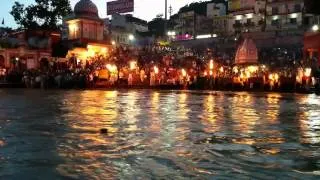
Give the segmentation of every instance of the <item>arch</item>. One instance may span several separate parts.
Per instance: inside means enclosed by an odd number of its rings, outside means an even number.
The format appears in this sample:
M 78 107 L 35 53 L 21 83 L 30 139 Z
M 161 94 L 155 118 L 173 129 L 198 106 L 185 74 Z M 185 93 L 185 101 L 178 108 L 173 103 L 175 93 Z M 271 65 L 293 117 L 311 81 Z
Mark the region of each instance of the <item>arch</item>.
M 48 58 L 44 57 L 42 59 L 41 57 L 40 64 L 40 69 L 44 70 L 49 68 L 49 62 Z
M 5 66 L 5 60 L 4 56 L 0 55 L 0 68 L 4 68 Z

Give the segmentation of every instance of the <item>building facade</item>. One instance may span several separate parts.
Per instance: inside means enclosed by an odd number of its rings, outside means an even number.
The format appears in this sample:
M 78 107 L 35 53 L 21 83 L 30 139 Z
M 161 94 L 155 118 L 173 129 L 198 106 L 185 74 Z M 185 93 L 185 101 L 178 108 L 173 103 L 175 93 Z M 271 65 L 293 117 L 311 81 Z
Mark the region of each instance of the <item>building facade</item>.
M 98 14 L 98 9 L 96 5 L 90 0 L 81 0 L 74 6 L 74 13 L 63 19 L 67 27 L 67 34 L 66 39 L 70 49 L 69 50 L 67 56 L 68 59 L 72 59 L 72 63 L 81 62 L 83 65 L 89 59 L 98 56 L 107 56 L 109 51 L 111 48 L 111 43 L 109 38 L 105 33 L 106 31 L 105 20 L 101 19 Z M 74 61 L 76 58 L 77 62 Z
M 7 37 L 1 40 L 0 55 L 0 68 L 24 70 L 31 69 L 36 69 L 41 68 L 48 67 L 49 63 L 52 58 L 52 45 L 60 40 L 60 34 L 55 32 L 50 32 L 42 30 L 33 30 L 31 31 L 25 30 L 8 34 Z
M 117 44 L 121 44 L 126 45 L 135 44 L 136 41 L 138 37 L 138 33 L 148 32 L 148 26 L 147 22 L 138 18 L 134 17 L 131 15 L 112 14 L 112 18 L 110 24 L 111 33 L 111 37 L 113 41 Z
M 264 25 L 265 11 L 265 1 L 263 0 L 230 0 L 229 3 L 229 14 L 232 18 L 233 30 L 233 32 L 237 34 L 245 32 L 256 32 L 261 31 Z

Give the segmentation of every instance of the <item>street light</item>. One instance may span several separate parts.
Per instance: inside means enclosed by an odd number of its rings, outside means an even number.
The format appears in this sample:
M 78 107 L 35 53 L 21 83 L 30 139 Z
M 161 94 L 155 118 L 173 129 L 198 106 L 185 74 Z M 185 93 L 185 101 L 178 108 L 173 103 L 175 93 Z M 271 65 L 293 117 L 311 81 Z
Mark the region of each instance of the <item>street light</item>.
M 112 45 L 116 45 L 116 42 L 114 41 L 111 42 Z
M 130 41 L 133 41 L 135 39 L 134 35 L 130 34 L 128 37 Z
M 174 31 L 168 31 L 167 34 L 169 36 L 175 36 L 176 34 L 176 32 Z
M 319 26 L 317 25 L 313 25 L 312 27 L 312 31 L 316 32 L 317 31 L 319 30 Z

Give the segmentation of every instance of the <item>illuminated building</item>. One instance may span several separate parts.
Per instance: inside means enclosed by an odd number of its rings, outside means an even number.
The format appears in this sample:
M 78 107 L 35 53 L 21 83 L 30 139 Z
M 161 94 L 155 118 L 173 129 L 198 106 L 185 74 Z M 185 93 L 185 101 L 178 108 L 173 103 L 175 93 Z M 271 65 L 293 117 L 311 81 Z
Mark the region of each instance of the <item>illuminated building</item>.
M 67 27 L 67 39 L 69 43 L 70 43 L 72 47 L 67 54 L 67 58 L 75 57 L 80 60 L 86 60 L 91 57 L 98 55 L 106 56 L 111 46 L 110 41 L 104 34 L 104 20 L 100 19 L 98 13 L 98 9 L 96 5 L 90 0 L 81 0 L 74 6 L 74 13 L 64 19 L 64 21 Z

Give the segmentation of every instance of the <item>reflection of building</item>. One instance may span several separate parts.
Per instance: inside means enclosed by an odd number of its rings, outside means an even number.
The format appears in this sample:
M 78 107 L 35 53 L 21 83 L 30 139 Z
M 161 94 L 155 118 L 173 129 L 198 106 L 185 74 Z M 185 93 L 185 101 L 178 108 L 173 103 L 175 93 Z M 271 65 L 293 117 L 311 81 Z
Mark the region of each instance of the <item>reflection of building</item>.
M 238 33 L 245 32 L 254 32 L 261 31 L 262 28 L 264 24 L 265 2 L 264 0 L 230 0 L 229 3 L 229 12 L 233 17 L 233 26 L 234 32 Z
M 19 68 L 20 70 L 31 69 L 36 69 L 42 66 L 48 66 L 49 60 L 51 59 L 52 51 L 52 45 L 60 40 L 60 34 L 56 33 L 49 32 L 41 30 L 33 30 L 31 31 L 22 31 L 8 34 L 7 37 L 1 40 L 0 55 L 0 67 L 4 67 L 10 69 L 15 68 Z
M 95 4 L 89 0 L 81 0 L 74 6 L 74 13 L 64 19 L 65 23 L 67 26 L 68 34 L 67 38 L 70 44 L 72 44 L 72 49 L 68 53 L 67 57 L 69 58 L 74 56 L 78 58 L 78 60 L 85 60 L 90 57 L 93 57 L 97 55 L 107 55 L 108 51 L 108 46 L 110 45 L 110 41 L 106 37 L 104 34 L 105 30 L 105 25 L 104 20 L 100 19 L 98 14 L 98 10 Z

